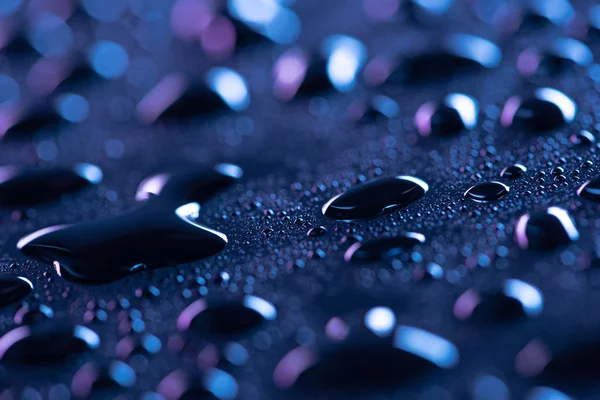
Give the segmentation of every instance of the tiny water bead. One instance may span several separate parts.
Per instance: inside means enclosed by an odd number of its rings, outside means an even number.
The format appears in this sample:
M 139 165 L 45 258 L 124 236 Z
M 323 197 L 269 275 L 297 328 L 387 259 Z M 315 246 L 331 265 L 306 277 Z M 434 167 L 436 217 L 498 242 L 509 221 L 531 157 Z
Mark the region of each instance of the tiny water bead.
M 274 320 L 277 316 L 277 312 L 273 304 L 262 298 L 250 295 L 246 295 L 240 301 L 230 300 L 211 300 L 201 299 L 194 302 L 184 309 L 179 316 L 177 320 L 178 330 L 185 331 L 191 330 L 203 334 L 209 334 L 221 336 L 225 335 L 244 334 L 259 326 L 265 322 Z
M 577 111 L 577 107 L 574 101 L 563 93 L 555 89 L 549 88 L 541 88 L 536 90 L 532 96 L 523 100 L 519 96 L 514 96 L 508 99 L 503 109 L 501 117 L 501 122 L 503 126 L 537 132 L 544 131 L 549 131 L 574 121 Z
M 479 107 L 478 103 L 473 97 L 459 93 L 454 93 L 446 96 L 440 103 L 428 102 L 422 105 L 417 111 L 415 118 L 415 124 L 422 136 L 452 136 L 466 130 L 471 130 L 476 127 L 479 113 Z
M 585 198 L 596 202 L 600 202 L 600 176 L 597 176 L 592 179 L 587 181 L 578 188 L 577 193 L 578 195 Z
M 87 327 L 60 322 L 52 320 L 48 320 L 34 325 L 23 325 L 7 332 L 0 338 L 0 361 L 8 363 L 35 365 L 41 363 L 49 363 L 62 361 L 71 355 L 98 348 L 100 344 L 100 338 L 97 333 Z
M 97 184 L 102 180 L 103 176 L 102 170 L 95 165 L 82 163 L 72 167 L 34 168 L 10 166 L 0 167 L 0 205 L 6 207 L 25 206 L 43 203 L 58 199 L 63 195 L 73 193 L 90 185 Z
M 502 183 L 495 181 L 488 182 L 479 183 L 473 186 L 467 190 L 464 194 L 465 197 L 474 201 L 483 203 L 498 200 L 502 198 L 508 194 L 510 190 L 508 186 Z
M 385 320 L 377 321 L 376 325 L 381 324 L 383 329 L 368 330 L 358 333 L 350 331 L 350 336 L 345 336 L 322 347 L 298 347 L 292 350 L 281 359 L 275 369 L 273 376 L 276 385 L 283 389 L 292 389 L 296 391 L 316 391 L 363 390 L 377 387 L 381 390 L 393 389 L 433 373 L 454 368 L 459 362 L 458 350 L 451 342 L 437 335 L 415 327 L 401 325 L 395 326 L 387 312 L 378 313 Z M 369 319 L 370 324 L 376 323 Z M 390 330 L 389 322 L 393 323 Z
M 33 284 L 28 279 L 23 277 L 4 274 L 0 274 L 0 307 L 5 307 L 21 300 L 27 296 L 33 290 Z
M 521 248 L 525 249 L 529 248 L 534 249 L 547 250 L 556 248 L 562 245 L 568 244 L 579 239 L 579 233 L 572 218 L 566 210 L 559 207 L 549 207 L 544 211 L 531 214 L 527 213 L 520 217 L 515 227 L 515 239 L 517 243 Z
M 419 178 L 411 176 L 398 176 L 386 178 L 380 178 L 354 187 L 331 199 L 322 207 L 322 211 L 325 216 L 337 220 L 351 220 L 371 218 L 377 217 L 397 209 L 406 207 L 422 198 L 429 189 L 429 185 Z
M 228 243 L 225 235 L 199 224 L 197 220 L 200 214 L 200 202 L 218 193 L 242 177 L 241 168 L 231 164 L 219 164 L 212 170 L 194 166 L 184 170 L 154 175 L 140 183 L 136 196 L 140 206 L 127 214 L 107 219 L 71 225 L 60 225 L 42 229 L 19 240 L 17 247 L 26 255 L 53 265 L 59 275 L 65 278 L 90 284 L 109 282 L 142 270 L 206 258 L 223 250 Z
M 515 321 L 524 317 L 538 317 L 543 308 L 543 297 L 539 289 L 525 282 L 514 279 L 509 279 L 504 282 L 499 290 L 479 291 L 474 289 L 470 289 L 464 292 L 456 301 L 454 305 L 454 314 L 457 319 L 465 321 L 469 320 L 486 323 Z
M 426 239 L 424 235 L 416 232 L 410 232 L 397 236 L 387 237 L 361 242 L 355 243 L 347 249 L 344 255 L 344 259 L 349 262 L 372 262 L 390 260 L 412 249 L 417 246 L 425 243 Z
M 514 165 L 506 167 L 501 171 L 500 176 L 504 178 L 512 179 L 516 179 L 520 177 L 527 171 L 526 167 L 520 164 L 514 164 Z

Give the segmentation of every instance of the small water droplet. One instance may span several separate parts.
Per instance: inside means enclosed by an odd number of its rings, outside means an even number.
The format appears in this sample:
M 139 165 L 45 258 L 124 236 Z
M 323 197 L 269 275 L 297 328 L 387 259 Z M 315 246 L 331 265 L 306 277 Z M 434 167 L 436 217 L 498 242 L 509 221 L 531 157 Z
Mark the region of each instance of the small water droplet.
M 33 284 L 27 279 L 22 277 L 3 274 L 0 277 L 0 307 L 5 307 L 21 300 L 31 292 L 33 288 Z
M 507 185 L 496 181 L 489 181 L 476 184 L 467 190 L 464 194 L 464 196 L 476 202 L 488 202 L 497 200 L 505 196 L 509 193 L 510 189 Z
M 514 321 L 524 317 L 537 317 L 541 312 L 543 308 L 543 297 L 539 289 L 525 282 L 514 279 L 508 279 L 503 283 L 502 287 L 497 290 L 479 291 L 472 289 L 465 291 L 456 301 L 454 305 L 454 313 L 457 319 L 462 320 L 471 320 L 486 323 Z
M 84 326 L 75 326 L 56 322 L 50 320 L 32 325 L 23 325 L 5 333 L 0 339 L 0 359 L 4 362 L 24 364 L 34 364 L 56 362 L 63 360 L 70 355 L 97 348 L 100 344 L 100 337 L 92 330 Z
M 425 243 L 425 236 L 419 233 L 409 232 L 402 235 L 390 237 L 386 237 L 363 242 L 359 242 L 355 243 L 347 249 L 344 255 L 345 260 L 349 262 L 372 262 L 392 259 L 407 251 L 411 250 L 416 246 L 421 245 Z
M 273 304 L 262 298 L 250 295 L 245 295 L 241 301 L 209 301 L 205 299 L 198 300 L 191 304 L 182 312 L 178 318 L 177 323 L 178 328 L 182 331 L 193 330 L 204 334 L 223 335 L 240 334 L 245 333 L 267 321 L 275 320 L 277 312 Z
M 89 185 L 99 183 L 102 179 L 102 171 L 97 166 L 90 164 L 78 164 L 71 168 L 62 167 L 43 169 L 21 168 L 9 166 L 0 167 L 0 204 L 7 207 L 14 206 L 28 206 L 54 200 L 65 194 L 72 193 Z
M 573 122 L 577 111 L 577 107 L 574 101 L 563 93 L 555 89 L 549 88 L 540 88 L 535 91 L 533 96 L 523 99 L 515 96 L 510 98 L 506 103 L 502 112 L 501 121 L 503 126 L 518 129 L 524 129 L 528 131 L 545 131 L 552 130 L 566 124 Z
M 520 177 L 527 171 L 526 167 L 520 164 L 514 164 L 514 165 L 506 167 L 502 170 L 500 176 L 505 178 L 512 179 L 516 179 Z
M 558 207 L 549 207 L 544 211 L 531 214 L 527 213 L 520 217 L 515 227 L 515 239 L 518 245 L 524 249 L 552 249 L 579 239 L 579 233 L 574 222 L 566 210 Z
M 422 136 L 448 136 L 455 135 L 465 130 L 470 130 L 476 127 L 478 119 L 479 109 L 478 103 L 473 97 L 459 93 L 454 93 L 446 96 L 440 103 L 428 102 L 422 105 L 417 111 L 415 118 L 415 124 Z
M 333 198 L 322 207 L 322 211 L 325 216 L 338 220 L 347 220 L 373 218 L 381 215 L 392 208 L 403 208 L 422 198 L 429 189 L 428 184 L 418 178 L 410 176 L 399 176 L 388 178 L 381 178 L 356 186 Z

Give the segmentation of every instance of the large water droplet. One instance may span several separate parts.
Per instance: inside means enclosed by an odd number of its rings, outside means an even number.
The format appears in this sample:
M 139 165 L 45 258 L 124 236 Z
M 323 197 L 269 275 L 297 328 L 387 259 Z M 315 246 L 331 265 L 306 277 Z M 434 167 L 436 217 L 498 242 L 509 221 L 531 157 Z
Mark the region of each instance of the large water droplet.
M 473 98 L 464 94 L 458 93 L 454 93 L 446 96 L 442 102 L 438 104 L 432 102 L 428 102 L 422 105 L 418 110 L 415 117 L 415 124 L 422 136 L 427 136 L 431 135 L 442 136 L 455 135 L 464 130 L 469 130 L 474 129 L 478 121 L 479 107 L 478 102 Z
M 496 181 L 489 181 L 476 184 L 470 188 L 465 192 L 464 196 L 476 202 L 488 202 L 497 200 L 503 197 L 509 193 L 510 189 L 507 185 Z
M 276 310 L 272 303 L 259 297 L 249 295 L 245 295 L 241 301 L 231 301 L 209 302 L 204 299 L 198 300 L 188 306 L 179 316 L 177 322 L 178 328 L 183 331 L 191 330 L 199 332 L 203 334 L 226 335 L 245 333 L 267 321 L 275 320 L 277 314 Z
M 398 176 L 387 178 L 381 178 L 356 186 L 333 198 L 322 207 L 322 211 L 325 216 L 338 220 L 350 220 L 376 217 L 398 208 L 406 207 L 423 197 L 429 189 L 428 184 L 418 178 L 410 176 Z
M 108 282 L 141 270 L 196 260 L 216 254 L 227 245 L 226 235 L 201 225 L 197 221 L 200 209 L 200 202 L 217 193 L 241 177 L 241 168 L 230 164 L 220 164 L 212 170 L 195 167 L 169 174 L 159 174 L 144 180 L 137 189 L 136 200 L 143 202 L 137 209 L 114 218 L 71 225 L 52 226 L 33 233 L 21 239 L 16 246 L 26 255 L 53 264 L 60 275 L 68 279 L 94 284 Z
M 10 166 L 0 167 L 0 205 L 8 207 L 17 206 L 27 206 L 55 200 L 66 194 L 72 193 L 89 185 L 99 183 L 103 176 L 101 169 L 91 164 L 76 164 L 73 168 L 61 167 L 43 169 L 23 168 Z
M 567 244 L 579 239 L 579 233 L 574 222 L 567 211 L 558 207 L 550 207 L 543 212 L 539 212 L 532 214 L 527 213 L 520 217 L 515 227 L 515 239 L 518 245 L 524 249 L 528 248 L 537 249 L 553 249 L 561 245 Z
M 577 107 L 573 100 L 560 91 L 550 88 L 540 88 L 535 91 L 533 96 L 523 100 L 518 97 L 511 97 L 506 103 L 503 109 L 501 117 L 501 121 L 504 126 L 531 131 L 546 131 L 551 130 L 572 122 L 576 117 Z
M 349 247 L 345 253 L 344 257 L 346 261 L 359 262 L 371 262 L 394 259 L 404 252 L 409 251 L 414 247 L 425 243 L 425 236 L 419 233 L 410 232 L 399 236 L 381 238 L 363 242 L 358 242 Z

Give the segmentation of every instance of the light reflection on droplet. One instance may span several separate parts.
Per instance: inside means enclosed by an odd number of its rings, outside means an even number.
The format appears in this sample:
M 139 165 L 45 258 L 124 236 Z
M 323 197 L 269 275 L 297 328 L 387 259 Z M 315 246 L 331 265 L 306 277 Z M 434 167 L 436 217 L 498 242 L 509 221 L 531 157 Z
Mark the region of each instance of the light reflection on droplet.
M 522 281 L 514 279 L 508 279 L 504 285 L 504 292 L 506 296 L 513 298 L 520 302 L 523 309 L 528 316 L 533 317 L 538 316 L 541 312 L 543 308 L 543 297 L 539 289 Z
M 477 36 L 465 34 L 454 34 L 446 41 L 446 45 L 451 52 L 461 57 L 475 61 L 487 68 L 493 68 L 499 65 L 502 59 L 502 53 L 499 47 L 490 41 Z
M 244 306 L 251 309 L 255 311 L 261 315 L 267 320 L 273 320 L 277 317 L 277 312 L 274 306 L 269 302 L 261 298 L 254 296 L 248 295 L 244 297 Z
M 396 319 L 395 315 L 392 310 L 386 307 L 376 307 L 369 310 L 366 314 L 364 318 L 364 322 L 366 327 L 378 336 L 386 336 L 393 331 L 396 323 Z
M 397 328 L 394 339 L 394 347 L 408 352 L 414 354 L 431 362 L 442 368 L 452 368 L 459 362 L 459 354 L 457 349 L 452 343 L 441 337 L 426 331 L 413 327 L 401 325 Z
M 286 51 L 279 57 L 273 68 L 274 85 L 273 90 L 275 96 L 284 101 L 290 100 L 297 92 L 305 77 L 308 66 L 308 59 L 305 53 L 299 49 L 294 48 Z
M 210 70 L 207 74 L 207 85 L 224 100 L 233 111 L 243 111 L 250 105 L 250 98 L 246 82 L 243 77 L 236 72 L 230 69 L 222 67 L 218 67 Z
M 366 57 L 366 48 L 361 42 L 354 38 L 343 35 L 334 35 L 329 37 L 324 41 L 322 51 L 327 57 L 327 73 L 331 82 L 336 89 L 341 92 L 347 92 L 353 89 L 356 83 L 356 78 L 361 69 L 364 64 Z
M 536 97 L 549 102 L 556 105 L 560 110 L 564 118 L 567 123 L 571 122 L 574 120 L 577 109 L 576 105 L 571 99 L 561 92 L 557 90 L 550 88 L 541 88 L 536 90 Z
M 289 44 L 296 40 L 300 32 L 301 26 L 300 20 L 295 13 L 273 0 L 228 0 L 228 12 L 235 18 L 246 24 L 252 29 L 265 36 L 277 43 L 282 44 Z

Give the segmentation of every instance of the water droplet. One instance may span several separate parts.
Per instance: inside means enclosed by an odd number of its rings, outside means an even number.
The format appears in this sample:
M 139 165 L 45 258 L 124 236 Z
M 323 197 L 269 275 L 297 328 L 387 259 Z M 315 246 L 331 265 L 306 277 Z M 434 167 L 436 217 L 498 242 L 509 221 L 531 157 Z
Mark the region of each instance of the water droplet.
M 186 78 L 178 74 L 168 75 L 156 84 L 142 99 L 137 106 L 137 115 L 142 121 L 149 123 L 159 120 L 176 120 L 180 118 L 190 118 L 215 112 L 229 108 L 234 111 L 243 111 L 250 105 L 249 89 L 245 80 L 240 74 L 231 69 L 219 67 L 208 71 L 204 82 L 195 81 L 188 83 Z
M 575 12 L 572 6 L 568 0 L 526 0 L 526 9 L 528 13 L 528 17 L 539 20 L 545 20 L 558 26 L 562 26 L 568 23 L 573 17 Z
M 301 29 L 301 23 L 299 18 L 294 12 L 275 1 L 263 1 L 257 2 L 253 0 L 228 0 L 227 5 L 227 11 L 234 19 L 238 20 L 254 31 L 259 33 L 274 42 L 280 44 L 289 44 L 294 42 L 300 33 Z
M 597 176 L 592 179 L 587 181 L 582 185 L 581 185 L 577 191 L 578 195 L 588 199 L 596 202 L 600 202 L 600 176 Z
M 338 220 L 351 220 L 377 217 L 392 210 L 405 207 L 422 198 L 429 189 L 428 184 L 418 178 L 410 176 L 399 176 L 395 177 L 377 179 L 354 187 L 328 201 L 322 208 L 323 215 Z
M 71 386 L 71 390 L 74 395 L 80 398 L 87 398 L 93 394 L 102 393 L 103 389 L 112 391 L 116 388 L 130 388 L 134 386 L 136 381 L 136 374 L 133 368 L 122 361 L 115 360 L 109 363 L 104 363 L 100 364 L 93 361 L 87 363 L 80 367 L 74 375 Z
M 15 111 L 9 111 L 0 113 L 0 117 L 4 119 L 3 124 L 0 128 L 0 138 L 7 140 L 8 139 L 14 140 L 27 139 L 41 131 L 53 130 L 60 126 L 64 121 L 51 104 L 47 103 L 43 103 L 30 107 L 25 107 Z
M 445 80 L 458 74 L 465 73 L 475 70 L 494 68 L 500 64 L 502 57 L 502 52 L 497 45 L 486 39 L 477 36 L 465 34 L 452 34 L 444 40 L 440 49 L 409 57 L 401 61 L 396 68 L 388 66 L 389 76 L 382 80 L 394 83 L 429 83 L 433 81 Z
M 541 88 L 536 90 L 533 96 L 523 100 L 518 97 L 511 97 L 506 103 L 502 112 L 501 121 L 504 126 L 531 131 L 548 131 L 570 123 L 575 119 L 577 107 L 573 100 L 560 91 L 550 88 Z
M 349 262 L 372 262 L 392 259 L 405 252 L 410 250 L 416 246 L 421 245 L 425 243 L 425 236 L 419 233 L 409 232 L 399 236 L 387 237 L 361 242 L 355 243 L 347 249 L 344 255 L 345 260 Z
M 519 56 L 518 63 L 518 70 L 525 76 L 530 76 L 535 74 L 548 75 L 557 73 L 572 65 L 583 67 L 589 66 L 593 61 L 593 55 L 588 46 L 577 40 L 569 38 L 558 38 L 545 52 L 527 49 Z
M 383 95 L 374 95 L 368 102 L 359 100 L 351 104 L 347 111 L 347 115 L 350 120 L 362 123 L 371 123 L 375 122 L 379 119 L 391 119 L 396 117 L 399 115 L 400 111 L 398 104 L 392 99 Z
M 324 235 L 327 231 L 327 229 L 325 227 L 321 226 L 317 226 L 312 228 L 307 232 L 307 236 L 312 237 L 318 237 Z
M 422 105 L 418 110 L 415 117 L 415 123 L 421 135 L 426 136 L 432 135 L 439 136 L 444 136 L 455 135 L 465 130 L 469 130 L 474 129 L 478 121 L 479 107 L 478 102 L 473 98 L 464 94 L 458 93 L 454 93 L 446 96 L 442 102 L 438 104 L 432 102 L 428 102 Z
M 353 336 L 332 343 L 321 349 L 299 347 L 286 354 L 277 365 L 273 377 L 276 385 L 281 388 L 297 388 L 305 390 L 335 390 L 366 389 L 376 387 L 380 389 L 393 388 L 402 383 L 419 378 L 434 370 L 450 369 L 456 366 L 459 360 L 458 350 L 453 344 L 441 337 L 421 329 L 408 326 L 399 325 L 386 335 L 376 335 L 371 332 L 365 335 Z
M 537 249 L 552 249 L 579 239 L 579 233 L 574 222 L 567 211 L 558 207 L 550 207 L 543 212 L 539 212 L 532 214 L 527 213 L 520 217 L 515 227 L 515 239 L 518 245 L 524 249 L 528 248 Z
M 48 362 L 59 362 L 71 355 L 88 350 L 96 349 L 100 344 L 100 337 L 92 330 L 84 326 L 75 326 L 57 323 L 52 320 L 48 320 L 38 324 L 30 325 L 23 325 L 5 333 L 0 339 L 0 359 L 4 362 L 24 364 L 36 364 Z
M 503 197 L 509 193 L 510 189 L 507 185 L 496 181 L 490 181 L 476 184 L 467 190 L 464 194 L 464 196 L 476 202 L 488 202 L 497 200 Z
M 214 368 L 210 368 L 199 374 L 197 373 L 191 374 L 182 370 L 177 370 L 171 373 L 161 380 L 156 391 L 162 395 L 164 399 L 173 400 L 198 399 L 206 399 L 231 400 L 236 398 L 239 389 L 237 382 L 234 377 L 224 371 Z
M 528 394 L 525 400 L 575 400 L 567 395 L 557 390 L 550 387 L 536 387 Z
M 223 335 L 240 334 L 245 333 L 260 325 L 266 321 L 271 321 L 276 318 L 277 312 L 273 304 L 262 298 L 250 295 L 245 295 L 241 301 L 220 301 L 210 302 L 204 299 L 198 300 L 188 306 L 182 312 L 178 318 L 177 323 L 178 328 L 182 331 L 193 330 L 204 334 Z
M 0 167 L 0 204 L 6 207 L 34 205 L 58 199 L 63 195 L 75 192 L 89 185 L 99 183 L 102 179 L 102 171 L 97 166 L 90 164 L 76 164 L 73 168 L 61 167 L 43 169 L 23 168 L 10 166 Z
M 516 179 L 520 177 L 527 171 L 526 167 L 520 164 L 514 164 L 514 165 L 506 167 L 502 170 L 500 176 L 505 178 L 512 179 Z
M 561 345 L 559 349 L 552 351 L 548 351 L 547 357 L 540 363 L 537 369 L 532 374 L 540 382 L 549 383 L 562 389 L 563 388 L 569 391 L 575 391 L 580 390 L 595 384 L 599 370 L 600 350 L 600 343 L 594 338 L 576 338 L 573 342 L 573 338 L 569 338 L 571 342 L 564 346 Z
M 92 284 L 112 281 L 141 270 L 192 261 L 214 255 L 226 247 L 227 240 L 225 235 L 197 223 L 200 209 L 200 202 L 217 193 L 241 177 L 241 168 L 231 164 L 220 164 L 212 170 L 195 167 L 172 173 L 164 173 L 149 177 L 139 185 L 136 198 L 141 203 L 139 207 L 130 212 L 114 218 L 71 225 L 52 226 L 33 233 L 21 239 L 16 246 L 26 255 L 53 264 L 60 276 L 68 279 Z
M 54 312 L 51 308 L 47 306 L 42 304 L 34 305 L 30 305 L 26 304 L 17 310 L 14 316 L 14 320 L 15 324 L 20 325 L 29 325 L 38 322 L 53 318 Z
M 22 277 L 3 274 L 0 277 L 0 307 L 5 307 L 21 300 L 31 292 L 33 288 L 33 284 L 27 279 Z
M 454 314 L 458 320 L 471 320 L 481 322 L 508 322 L 517 320 L 524 317 L 537 317 L 541 312 L 543 308 L 543 297 L 539 289 L 525 282 L 514 279 L 507 279 L 499 290 L 491 290 L 483 292 L 472 289 L 465 291 L 456 301 L 454 305 Z

